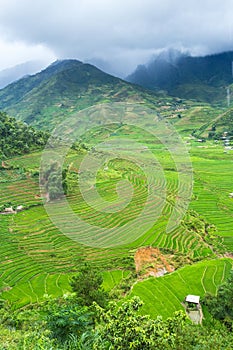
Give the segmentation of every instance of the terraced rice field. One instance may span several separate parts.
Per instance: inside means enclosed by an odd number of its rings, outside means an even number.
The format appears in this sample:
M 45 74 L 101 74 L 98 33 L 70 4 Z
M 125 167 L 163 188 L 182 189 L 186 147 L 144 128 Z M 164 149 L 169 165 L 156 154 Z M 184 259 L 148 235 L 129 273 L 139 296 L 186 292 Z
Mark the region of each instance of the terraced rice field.
M 14 205 L 19 205 L 28 206 L 39 205 L 41 204 L 41 200 L 39 195 L 38 182 L 37 180 L 30 178 L 21 178 L 17 180 L 16 176 L 16 180 L 17 181 L 4 183 L 4 182 L 0 183 L 0 189 L 1 193 L 0 202 L 0 206 L 6 203 L 10 202 Z
M 104 283 L 103 281 L 103 287 L 106 291 L 110 291 L 111 290 L 119 284 L 122 280 L 128 276 L 130 272 L 126 270 L 112 270 L 108 271 L 104 271 L 103 274 Z
M 207 221 L 215 225 L 217 229 L 216 234 L 221 237 L 226 247 L 229 251 L 233 251 L 233 199 L 229 197 L 229 193 L 232 193 L 233 185 L 231 178 L 231 174 L 233 174 L 233 151 L 229 151 L 228 153 L 224 153 L 224 147 L 221 145 L 209 145 L 201 147 L 192 147 L 192 158 L 194 166 L 195 175 L 194 190 L 195 200 L 192 201 L 190 207 L 206 218 Z
M 148 314 L 154 317 L 161 315 L 166 318 L 172 315 L 175 311 L 184 310 L 182 303 L 187 295 L 190 294 L 198 295 L 202 297 L 208 292 L 214 294 L 216 293 L 217 288 L 227 277 L 232 267 L 232 261 L 229 259 L 220 259 L 216 260 L 203 261 L 180 269 L 170 274 L 157 278 L 150 278 L 142 282 L 135 284 L 129 297 L 135 296 L 139 296 L 144 303 L 142 310 L 142 314 Z
M 0 204 L 10 202 L 30 208 L 11 216 L 1 215 L 0 278 L 0 287 L 3 292 L 2 297 L 13 302 L 16 307 L 42 300 L 47 294 L 57 296 L 69 291 L 69 280 L 71 275 L 76 272 L 82 258 L 88 259 L 104 271 L 104 287 L 109 290 L 118 284 L 122 278 L 126 278 L 128 267 L 123 260 L 129 256 L 133 257 L 138 247 L 149 246 L 163 248 L 185 255 L 192 259 L 216 258 L 216 253 L 200 234 L 194 230 L 188 230 L 185 223 L 181 223 L 172 233 L 166 235 L 166 227 L 174 202 L 177 190 L 177 176 L 171 159 L 159 154 L 164 169 L 167 192 L 166 202 L 161 215 L 152 228 L 135 241 L 124 245 L 111 248 L 93 248 L 79 244 L 62 234 L 49 218 L 38 196 L 39 192 L 37 179 L 18 172 L 18 170 L 1 172 L 0 185 L 1 195 Z M 231 182 L 233 170 L 232 154 L 224 154 L 221 146 L 207 145 L 206 149 L 193 144 L 191 149 L 194 171 L 194 195 L 190 207 L 216 227 L 215 235 L 220 236 L 228 251 L 232 251 L 233 200 L 229 198 L 229 193 L 233 191 Z M 226 278 L 231 264 L 230 260 L 212 260 L 186 267 L 162 278 L 149 280 L 135 285 L 132 294 L 137 294 L 144 298 L 145 303 L 144 312 L 150 312 L 152 316 L 162 313 L 165 317 L 169 315 L 176 309 L 182 308 L 180 304 L 186 293 L 198 293 L 202 296 L 205 291 L 215 292 L 217 285 Z M 102 227 L 122 227 L 127 220 L 132 220 L 138 215 L 146 198 L 145 177 L 138 171 L 130 171 L 126 163 L 117 164 L 113 162 L 108 165 L 108 171 L 99 173 L 96 187 L 102 197 L 110 202 L 117 199 L 116 184 L 120 178 L 128 179 L 132 183 L 134 190 L 134 199 L 125 210 L 116 214 L 103 213 L 95 202 L 95 210 L 86 204 L 79 190 L 75 188 L 73 194 L 68 197 L 69 203 L 75 213 L 91 224 L 97 224 Z M 13 159 L 12 164 L 31 169 L 38 169 L 41 156 L 37 153 Z M 66 217 L 66 211 L 60 201 L 60 210 L 59 215 Z M 72 153 L 67 162 L 75 162 L 75 158 Z M 153 150 L 157 155 L 158 148 Z M 169 284 L 171 289 L 169 293 Z

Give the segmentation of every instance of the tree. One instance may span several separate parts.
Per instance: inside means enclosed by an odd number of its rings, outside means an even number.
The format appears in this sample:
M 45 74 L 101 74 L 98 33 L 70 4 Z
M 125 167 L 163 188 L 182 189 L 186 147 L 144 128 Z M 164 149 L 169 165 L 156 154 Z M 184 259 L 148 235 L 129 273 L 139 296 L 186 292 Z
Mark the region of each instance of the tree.
M 125 301 L 121 306 L 111 302 L 107 311 L 95 304 L 96 311 L 99 321 L 95 329 L 82 335 L 80 343 L 80 348 L 84 350 L 120 350 L 125 349 L 142 350 L 211 350 L 214 348 L 220 350 L 232 350 L 233 340 L 232 334 L 223 327 L 217 329 L 204 327 L 191 324 L 186 315 L 181 311 L 175 312 L 173 316 L 165 320 L 160 316 L 155 319 L 150 319 L 150 317 L 141 315 L 140 310 L 142 303 L 138 297 L 135 297 L 130 300 Z
M 71 295 L 70 297 L 64 298 L 54 299 L 49 302 L 45 309 L 46 315 L 47 326 L 51 332 L 53 337 L 57 339 L 59 342 L 64 343 L 68 338 L 72 336 L 79 339 L 84 331 L 86 331 L 92 325 L 90 312 L 87 307 L 81 306 L 78 305 L 75 298 Z
M 207 307 L 209 312 L 214 318 L 219 320 L 223 322 L 230 330 L 233 330 L 233 271 L 231 271 L 230 275 L 226 282 L 221 285 L 218 289 L 216 297 L 209 294 L 206 295 L 203 301 L 204 303 Z
M 103 307 L 107 306 L 108 293 L 104 291 L 103 286 L 102 288 L 103 279 L 102 275 L 98 269 L 93 267 L 88 263 L 84 263 L 80 268 L 78 273 L 72 278 L 71 286 L 74 293 L 75 291 L 78 302 L 82 305 L 91 306 L 94 301 L 99 305 Z
M 48 133 L 40 131 L 36 131 L 33 127 L 29 126 L 23 122 L 17 121 L 13 118 L 8 116 L 5 112 L 0 112 L 0 150 L 1 158 L 5 159 L 14 155 L 27 153 L 33 150 L 40 149 L 45 145 L 48 139 L 49 135 Z
M 104 309 L 94 302 L 91 308 L 78 305 L 76 296 L 71 294 L 57 299 L 50 299 L 45 302 L 13 310 L 8 303 L 2 302 L 0 306 L 0 349 L 24 349 L 47 350 L 51 349 L 58 350 L 122 350 L 126 349 L 139 350 L 213 350 L 233 350 L 233 334 L 217 320 L 214 325 L 207 326 L 192 325 L 187 319 L 184 313 L 176 312 L 173 317 L 164 320 L 160 317 L 151 320 L 149 316 L 141 316 L 140 311 L 142 303 L 138 297 L 125 301 L 121 305 L 111 302 L 108 309 Z M 93 328 L 91 309 L 95 312 L 97 322 Z
M 43 169 L 41 173 L 41 183 L 44 187 L 44 188 L 48 195 L 49 199 L 49 200 L 53 200 L 57 199 L 61 197 L 65 194 L 67 194 L 67 176 L 68 170 L 67 168 L 63 169 L 61 169 L 61 165 L 57 162 L 52 161 L 52 162 L 47 165 Z
M 99 323 L 94 331 L 83 335 L 82 339 L 83 343 L 83 348 L 98 350 L 106 350 L 110 349 L 115 350 L 129 349 L 136 350 L 151 350 L 157 349 L 166 350 L 176 349 L 176 340 L 183 327 L 186 320 L 186 316 L 184 313 L 180 312 L 175 313 L 174 317 L 163 321 L 161 316 L 154 320 L 150 319 L 149 316 L 143 316 L 137 313 L 142 305 L 142 303 L 138 297 L 134 297 L 134 298 L 123 303 L 120 307 L 115 303 L 110 303 L 109 309 L 107 311 L 96 305 L 96 312 L 99 318 Z

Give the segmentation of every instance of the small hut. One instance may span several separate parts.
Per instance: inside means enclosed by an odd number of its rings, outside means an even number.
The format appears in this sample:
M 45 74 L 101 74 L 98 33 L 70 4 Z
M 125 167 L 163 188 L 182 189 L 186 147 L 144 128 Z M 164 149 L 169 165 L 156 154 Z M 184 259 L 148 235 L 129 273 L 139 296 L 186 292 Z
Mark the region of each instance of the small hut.
M 185 299 L 185 301 L 188 305 L 188 308 L 194 309 L 193 308 L 199 309 L 200 307 L 200 296 L 192 295 L 187 295 Z

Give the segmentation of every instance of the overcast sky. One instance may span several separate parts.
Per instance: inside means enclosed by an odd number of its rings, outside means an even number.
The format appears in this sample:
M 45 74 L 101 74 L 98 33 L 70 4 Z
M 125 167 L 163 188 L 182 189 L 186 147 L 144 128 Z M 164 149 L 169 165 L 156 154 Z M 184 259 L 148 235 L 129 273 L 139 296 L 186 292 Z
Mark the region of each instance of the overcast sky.
M 80 60 L 94 62 L 112 73 L 124 76 L 131 72 L 139 64 L 145 62 L 160 49 L 171 47 L 190 50 L 194 55 L 219 52 L 233 49 L 233 0 L 227 0 L 36 0 L 0 0 L 0 70 L 29 60 L 43 59 L 46 64 L 58 58 L 76 58 Z

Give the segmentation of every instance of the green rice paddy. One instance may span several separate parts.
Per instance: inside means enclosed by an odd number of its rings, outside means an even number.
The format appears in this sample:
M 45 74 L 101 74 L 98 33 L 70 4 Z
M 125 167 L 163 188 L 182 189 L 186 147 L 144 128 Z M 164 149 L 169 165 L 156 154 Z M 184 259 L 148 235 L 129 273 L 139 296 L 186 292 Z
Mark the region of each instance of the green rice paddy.
M 150 278 L 142 282 L 135 284 L 130 295 L 131 296 L 139 296 L 144 303 L 142 310 L 142 313 L 151 315 L 151 317 L 156 317 L 160 315 L 166 318 L 173 314 L 175 311 L 184 310 L 182 303 L 187 295 L 190 294 L 198 295 L 202 297 L 208 292 L 209 293 L 215 294 L 218 286 L 227 278 L 232 267 L 232 263 L 230 259 L 220 259 L 216 260 L 203 261 L 190 266 L 186 266 L 170 274 L 157 278 Z
M 184 219 L 174 231 L 166 234 L 166 226 L 172 211 L 177 191 L 177 177 L 171 157 L 161 153 L 160 145 L 151 145 L 151 148 L 163 165 L 166 181 L 167 197 L 162 213 L 151 229 L 133 242 L 111 248 L 96 248 L 83 245 L 64 236 L 48 217 L 39 197 L 38 177 L 32 175 L 33 171 L 38 170 L 40 161 L 40 152 L 12 159 L 9 163 L 20 168 L 25 168 L 25 171 L 4 169 L 0 173 L 0 205 L 10 202 L 14 204 L 25 206 L 26 210 L 13 215 L 1 215 L 0 233 L 1 237 L 0 254 L 0 286 L 2 293 L 1 297 L 11 302 L 17 307 L 43 300 L 49 295 L 56 297 L 70 291 L 69 280 L 76 271 L 83 258 L 98 266 L 103 272 L 105 290 L 110 290 L 119 284 L 121 280 L 127 277 L 129 268 L 125 262 L 127 257 L 133 257 L 138 248 L 144 246 L 152 246 L 185 256 L 191 261 L 202 260 L 190 266 L 186 266 L 160 278 L 152 278 L 136 284 L 130 295 L 139 295 L 144 302 L 143 312 L 154 316 L 161 314 L 165 317 L 182 308 L 181 303 L 186 294 L 197 294 L 202 296 L 207 292 L 215 293 L 218 285 L 226 279 L 232 264 L 230 259 L 223 258 L 223 254 L 233 252 L 233 199 L 228 197 L 233 190 L 233 152 L 225 153 L 222 145 L 208 142 L 201 146 L 187 137 L 194 173 L 194 190 L 189 209 L 193 211 L 203 220 L 214 227 L 208 237 L 194 229 L 188 228 Z M 75 183 L 72 195 L 68 195 L 68 201 L 74 212 L 88 222 L 102 226 L 123 227 L 127 220 L 135 220 L 146 198 L 145 175 L 125 161 L 109 162 L 107 171 L 101 170 L 97 177 L 97 190 L 106 201 L 113 202 L 117 199 L 116 184 L 122 178 L 131 181 L 134 191 L 134 198 L 125 210 L 116 214 L 103 213 L 98 208 L 98 202 L 95 209 L 86 204 Z M 73 150 L 67 158 L 67 164 L 80 162 Z M 61 201 L 60 212 L 65 218 L 66 214 Z M 221 252 L 216 248 L 215 241 L 222 246 Z

